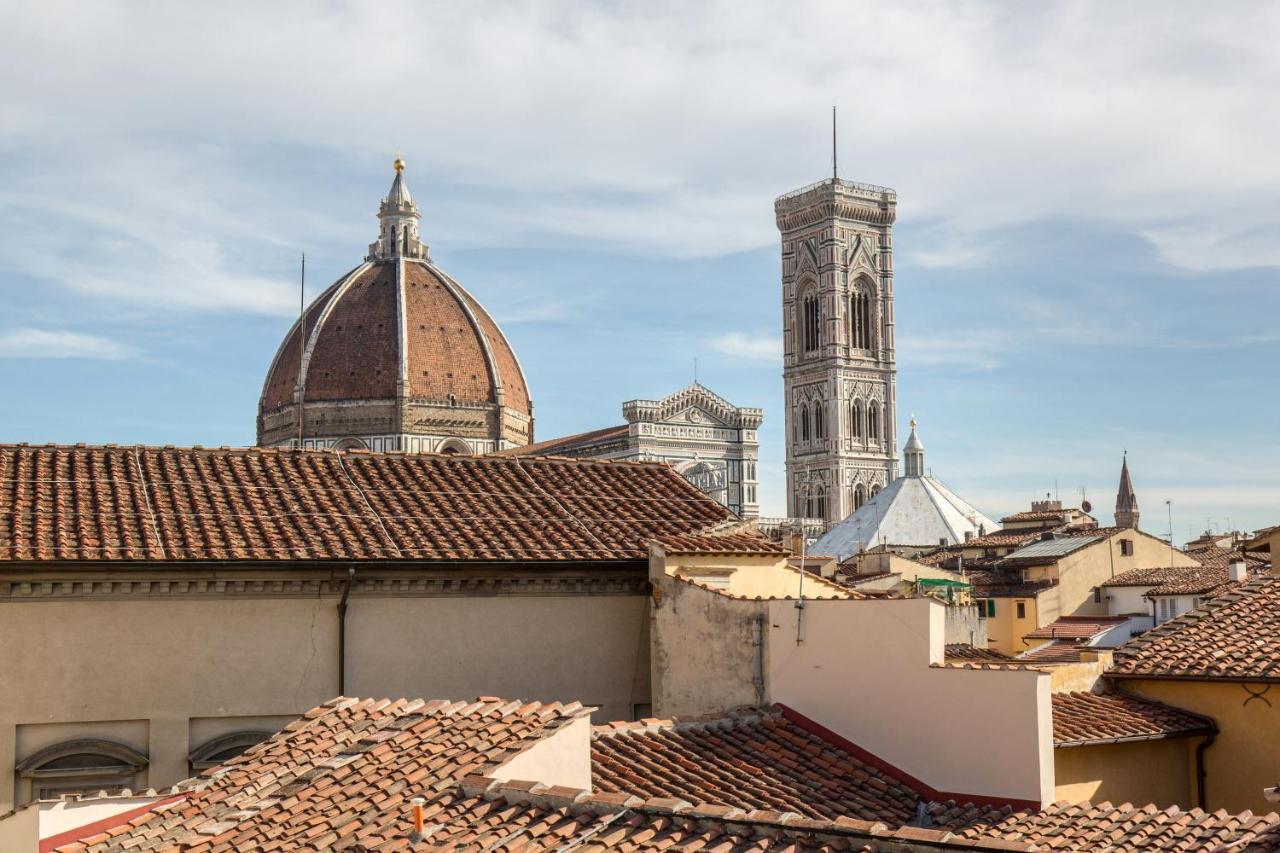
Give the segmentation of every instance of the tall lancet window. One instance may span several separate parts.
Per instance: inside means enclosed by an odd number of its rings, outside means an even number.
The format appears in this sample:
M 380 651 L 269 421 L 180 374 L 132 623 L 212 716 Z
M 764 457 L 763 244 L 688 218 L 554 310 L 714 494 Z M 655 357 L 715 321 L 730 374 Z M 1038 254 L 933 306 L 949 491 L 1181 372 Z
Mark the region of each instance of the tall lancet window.
M 868 350 L 872 348 L 871 323 L 871 305 L 870 294 L 860 288 L 849 297 L 850 337 L 851 346 L 856 349 Z
M 879 440 L 880 436 L 880 410 L 877 403 L 872 402 L 868 407 L 867 430 L 869 440 L 875 442 Z
M 820 310 L 818 297 L 814 294 L 808 294 L 802 301 L 802 329 L 804 352 L 813 352 L 819 349 L 821 343 L 820 326 Z
M 801 404 L 800 409 L 801 439 L 804 441 L 809 441 L 811 437 L 811 433 L 809 407 L 805 404 Z
M 821 401 L 814 403 L 813 413 L 814 425 L 814 437 L 818 439 L 825 439 L 826 428 L 824 407 Z
M 851 410 L 851 420 L 850 433 L 852 438 L 860 442 L 863 437 L 863 431 L 864 418 L 863 405 L 860 399 L 855 398 L 852 403 Z

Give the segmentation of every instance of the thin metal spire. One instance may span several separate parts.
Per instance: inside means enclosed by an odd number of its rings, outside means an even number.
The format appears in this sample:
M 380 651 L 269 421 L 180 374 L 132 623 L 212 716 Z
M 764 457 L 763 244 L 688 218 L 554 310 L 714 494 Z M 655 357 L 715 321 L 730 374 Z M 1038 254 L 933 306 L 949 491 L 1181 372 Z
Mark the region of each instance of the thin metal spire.
M 835 103 L 832 107 L 832 153 L 833 181 L 838 180 L 837 138 L 837 109 Z
M 303 446 L 304 434 L 304 394 L 303 375 L 302 371 L 306 348 L 305 305 L 305 251 L 301 255 L 300 286 L 299 341 L 300 349 L 300 357 L 298 369 L 298 405 L 297 428 L 297 445 L 300 450 Z

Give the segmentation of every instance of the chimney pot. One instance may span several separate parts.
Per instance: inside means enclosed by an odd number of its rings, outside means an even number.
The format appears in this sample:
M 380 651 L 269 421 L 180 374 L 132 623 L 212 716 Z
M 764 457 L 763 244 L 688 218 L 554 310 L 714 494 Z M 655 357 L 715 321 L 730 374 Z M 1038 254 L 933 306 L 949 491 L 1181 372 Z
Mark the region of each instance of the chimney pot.
M 1228 567 L 1229 580 L 1233 582 L 1244 582 L 1248 578 L 1247 564 L 1242 560 L 1233 560 Z

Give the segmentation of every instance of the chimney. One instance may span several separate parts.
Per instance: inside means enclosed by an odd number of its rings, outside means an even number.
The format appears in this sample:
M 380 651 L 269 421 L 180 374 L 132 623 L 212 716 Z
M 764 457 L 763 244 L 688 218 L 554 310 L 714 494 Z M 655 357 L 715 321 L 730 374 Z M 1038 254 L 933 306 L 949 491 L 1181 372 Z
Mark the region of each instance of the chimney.
M 1244 560 L 1236 559 L 1231 562 L 1228 567 L 1228 577 L 1231 582 L 1242 583 L 1246 581 L 1248 577 L 1248 573 L 1247 566 Z

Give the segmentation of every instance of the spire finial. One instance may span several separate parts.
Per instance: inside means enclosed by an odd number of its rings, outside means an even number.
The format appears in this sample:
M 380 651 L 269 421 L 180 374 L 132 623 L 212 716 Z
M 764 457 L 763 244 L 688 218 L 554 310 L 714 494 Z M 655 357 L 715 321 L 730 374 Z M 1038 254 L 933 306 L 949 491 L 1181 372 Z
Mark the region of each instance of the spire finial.
M 832 155 L 833 181 L 838 180 L 837 155 L 837 109 L 834 103 L 832 109 Z
M 394 169 L 398 173 L 402 173 L 406 165 L 399 151 L 393 164 Z
M 913 414 L 909 423 L 910 427 L 914 430 L 917 426 L 917 422 Z

